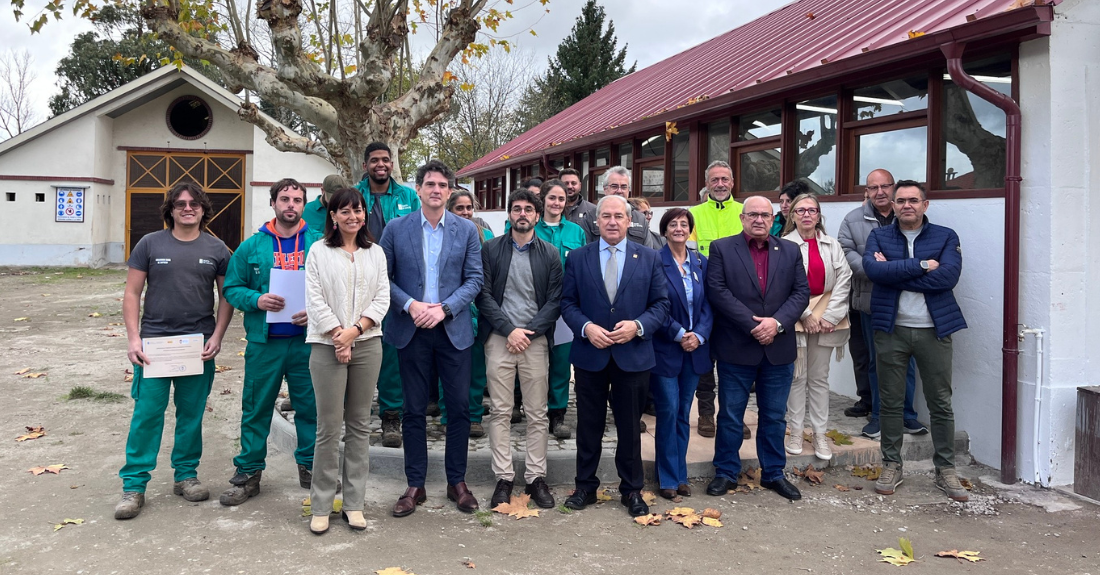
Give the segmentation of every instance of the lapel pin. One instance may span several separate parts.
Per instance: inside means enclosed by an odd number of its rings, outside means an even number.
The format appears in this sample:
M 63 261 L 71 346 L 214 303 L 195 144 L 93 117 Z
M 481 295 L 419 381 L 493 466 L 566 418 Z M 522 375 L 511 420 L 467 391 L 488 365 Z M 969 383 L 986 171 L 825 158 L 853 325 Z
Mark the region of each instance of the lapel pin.
M 773 249 L 776 251 L 780 250 L 779 249 L 778 245 L 777 247 L 776 245 Z
M 638 255 L 637 254 L 633 254 L 633 258 L 636 259 L 638 258 Z

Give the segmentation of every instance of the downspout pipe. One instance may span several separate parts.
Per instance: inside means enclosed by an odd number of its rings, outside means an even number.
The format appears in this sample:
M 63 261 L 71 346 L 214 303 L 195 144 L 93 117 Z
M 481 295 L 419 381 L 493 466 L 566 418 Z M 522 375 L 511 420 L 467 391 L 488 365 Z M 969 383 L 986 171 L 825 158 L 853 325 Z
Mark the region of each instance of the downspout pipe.
M 962 56 L 966 46 L 963 42 L 941 44 L 941 50 L 947 60 L 947 69 L 954 83 L 1003 110 L 1006 114 L 1005 218 L 1002 347 L 1002 383 L 1001 459 L 1000 466 L 1002 483 L 1013 484 L 1017 481 L 1017 436 L 1019 325 L 1019 293 L 1021 182 L 1021 150 L 1022 144 L 1021 109 L 1013 99 L 979 82 L 965 72 L 962 63 Z

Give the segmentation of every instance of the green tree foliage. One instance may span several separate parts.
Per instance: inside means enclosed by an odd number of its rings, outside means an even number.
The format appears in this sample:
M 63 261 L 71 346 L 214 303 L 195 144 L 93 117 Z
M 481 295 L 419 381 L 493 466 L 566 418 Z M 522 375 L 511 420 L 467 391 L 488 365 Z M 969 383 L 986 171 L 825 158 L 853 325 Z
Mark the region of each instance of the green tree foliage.
M 555 56 L 549 59 L 549 70 L 528 88 L 523 98 L 524 107 L 528 112 L 523 121 L 524 126 L 528 129 L 574 104 L 614 81 L 636 70 L 636 62 L 628 69 L 624 66 L 626 59 L 626 45 L 621 49 L 617 49 L 617 39 L 613 22 L 608 20 L 605 28 L 606 11 L 593 0 L 587 0 L 569 35 L 559 45 Z
M 59 92 L 51 97 L 49 104 L 52 116 L 56 116 L 134 80 L 162 66 L 161 58 L 170 56 L 174 52 L 167 44 L 157 39 L 150 30 L 136 7 L 126 4 L 105 4 L 94 21 L 95 30 L 77 35 L 71 45 L 69 54 L 59 62 L 56 70 Z M 183 58 L 186 63 L 220 84 L 220 75 L 216 69 L 192 58 Z

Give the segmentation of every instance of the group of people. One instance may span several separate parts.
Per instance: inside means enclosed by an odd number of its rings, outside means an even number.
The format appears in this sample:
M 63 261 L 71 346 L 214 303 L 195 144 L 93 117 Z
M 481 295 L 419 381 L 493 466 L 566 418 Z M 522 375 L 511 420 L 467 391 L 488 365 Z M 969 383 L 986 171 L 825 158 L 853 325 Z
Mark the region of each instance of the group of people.
M 608 404 L 618 430 L 615 457 L 622 503 L 633 516 L 644 515 L 641 416 L 650 400 L 655 410 L 658 494 L 668 499 L 692 495 L 686 464 L 692 404 L 698 397 L 698 433 L 714 437 L 714 476 L 706 493 L 721 496 L 737 485 L 748 398 L 755 390 L 759 415 L 756 438 L 763 486 L 793 501 L 802 495 L 784 476 L 787 453 L 801 454 L 807 410 L 816 456 L 831 458 L 827 426 L 830 358 L 848 345 L 871 398 L 864 413 L 881 437 L 884 468 L 875 490 L 890 495 L 902 480 L 900 452 L 902 432 L 910 430 L 905 381 L 913 359 L 919 367 L 931 416 L 938 486 L 956 501 L 967 497 L 954 471 L 950 334 L 966 326 L 952 292 L 961 270 L 961 250 L 955 232 L 927 222 L 925 190 L 915 181 L 896 182 L 882 169 L 868 177 L 866 202 L 846 217 L 837 240 L 825 233 L 819 200 L 798 181 L 783 188 L 780 215 L 762 195 L 734 201 L 732 168 L 719 160 L 706 168 L 706 199 L 695 207 L 666 209 L 653 234 L 647 205 L 638 210 L 630 200 L 631 172 L 620 165 L 607 170 L 601 199 L 595 206 L 582 198 L 580 174 L 572 169 L 509 194 L 505 231 L 497 238 L 475 214 L 475 196 L 456 187 L 451 169 L 435 159 L 417 169 L 414 191 L 393 180 L 390 149 L 376 142 L 364 152 L 364 178 L 354 188 L 337 175 L 325 179 L 323 195 L 310 203 L 300 182 L 284 178 L 269 189 L 274 216 L 234 252 L 203 229 L 213 214 L 207 195 L 196 184 L 182 183 L 168 191 L 161 212 L 167 228 L 143 237 L 130 255 L 123 309 L 134 373 L 132 395 L 135 400 L 116 519 L 138 516 L 159 448 L 170 389 L 175 388 L 174 492 L 189 501 L 205 501 L 210 492 L 197 478 L 204 407 L 213 382 L 214 362 L 234 309 L 243 311 L 246 342 L 240 449 L 222 504 L 238 506 L 259 493 L 273 408 L 284 379 L 295 411 L 299 483 L 311 491 L 311 532 L 326 533 L 336 493 L 343 489 L 342 517 L 352 529 L 363 529 L 371 405 L 377 391 L 384 446 L 402 447 L 408 488 L 391 508 L 394 517 L 410 516 L 426 499 L 428 403 L 439 402 L 446 426 L 446 495 L 461 511 L 474 512 L 480 504 L 465 482 L 469 436 L 488 432 L 496 479 L 490 507 L 509 501 L 515 486 L 510 429 L 519 403 L 526 418 L 524 490 L 540 508 L 556 505 L 545 476 L 548 436 L 571 437 L 565 422 L 571 372 L 576 399 L 576 481 L 565 507 L 579 510 L 595 502 Z M 181 377 L 144 377 L 143 338 L 203 334 L 203 373 Z M 305 310 L 284 310 L 287 302 L 268 285 L 272 269 L 304 271 Z M 290 312 L 289 321 L 268 322 L 271 312 Z M 491 401 L 484 428 L 482 404 L 486 390 Z

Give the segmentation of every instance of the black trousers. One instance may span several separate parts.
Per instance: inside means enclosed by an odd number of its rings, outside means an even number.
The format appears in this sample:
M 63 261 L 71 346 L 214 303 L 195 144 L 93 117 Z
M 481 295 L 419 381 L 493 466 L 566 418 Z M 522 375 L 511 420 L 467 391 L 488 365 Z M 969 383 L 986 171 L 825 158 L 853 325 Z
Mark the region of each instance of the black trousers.
M 577 417 L 577 474 L 575 482 L 577 488 L 593 493 L 598 489 L 600 483 L 597 472 L 602 452 L 602 441 L 609 398 L 617 431 L 617 445 L 615 457 L 616 470 L 620 478 L 620 493 L 642 490 L 644 482 L 639 422 L 648 392 L 650 371 L 633 372 L 623 371 L 612 358 L 606 367 L 599 371 L 589 371 L 578 368 L 574 370 Z
M 471 348 L 459 350 L 452 344 L 443 326 L 430 329 L 418 328 L 407 346 L 398 350 L 404 405 L 402 428 L 406 475 L 409 487 L 424 487 L 427 469 L 426 410 L 430 391 L 441 381 L 448 420 L 445 450 L 445 466 L 448 484 L 452 485 L 465 481 L 470 426 L 469 411 L 469 393 L 471 373 Z
M 701 375 L 695 394 L 698 400 L 697 408 L 699 415 L 707 415 L 714 416 L 715 412 L 716 383 L 713 365 L 713 361 L 711 370 Z
M 863 332 L 861 314 L 855 310 L 851 310 L 848 316 L 851 327 L 850 331 L 852 335 L 849 340 L 849 350 L 852 360 L 853 368 L 859 403 L 863 405 L 870 410 L 872 406 L 872 400 L 869 375 L 870 358 L 868 346 L 861 335 Z

